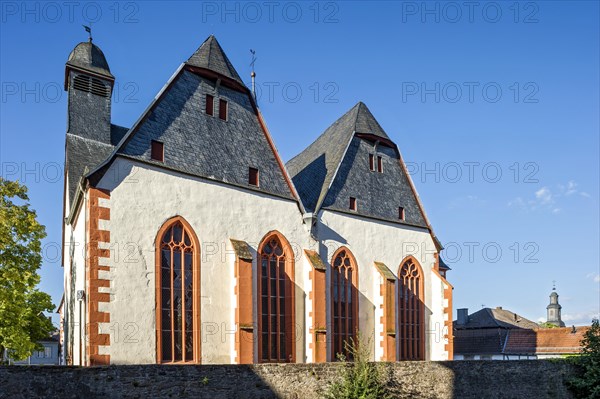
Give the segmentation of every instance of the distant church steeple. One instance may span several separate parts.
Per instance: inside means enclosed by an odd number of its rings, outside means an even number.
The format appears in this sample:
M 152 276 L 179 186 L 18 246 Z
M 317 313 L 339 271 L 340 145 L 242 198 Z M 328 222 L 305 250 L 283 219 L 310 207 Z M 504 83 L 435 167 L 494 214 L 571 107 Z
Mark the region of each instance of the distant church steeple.
M 550 296 L 550 302 L 547 308 L 547 323 L 552 324 L 558 327 L 565 327 L 565 323 L 561 320 L 561 312 L 562 306 L 559 304 L 558 299 L 559 296 L 556 291 L 555 285 L 553 283 L 553 290 Z

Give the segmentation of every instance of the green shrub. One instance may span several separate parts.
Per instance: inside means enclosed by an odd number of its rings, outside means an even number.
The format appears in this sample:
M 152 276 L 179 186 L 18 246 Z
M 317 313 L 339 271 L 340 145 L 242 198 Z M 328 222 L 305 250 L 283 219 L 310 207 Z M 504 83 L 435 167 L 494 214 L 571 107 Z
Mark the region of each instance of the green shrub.
M 592 320 L 592 326 L 585 334 L 581 344 L 583 349 L 581 356 L 571 358 L 577 370 L 577 375 L 566 383 L 576 398 L 600 399 L 600 324 L 598 319 Z
M 370 340 L 364 342 L 359 334 L 356 340 L 350 338 L 350 342 L 345 342 L 345 347 L 350 356 L 351 361 L 345 364 L 341 370 L 337 381 L 332 383 L 325 394 L 325 398 L 330 399 L 387 399 L 391 397 L 386 391 L 386 389 L 381 368 L 377 364 L 370 362 Z M 338 353 L 338 359 L 341 361 L 346 361 L 346 357 Z

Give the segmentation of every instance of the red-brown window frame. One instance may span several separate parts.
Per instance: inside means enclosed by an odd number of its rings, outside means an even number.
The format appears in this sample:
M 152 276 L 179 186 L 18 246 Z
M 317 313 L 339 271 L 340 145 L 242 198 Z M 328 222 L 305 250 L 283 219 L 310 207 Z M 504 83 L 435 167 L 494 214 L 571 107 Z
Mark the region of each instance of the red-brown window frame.
M 403 221 L 405 220 L 405 208 L 403 207 L 399 207 L 398 210 L 398 218 Z
M 249 167 L 249 181 L 248 179 L 249 185 L 259 187 L 260 183 L 260 176 L 259 171 L 257 168 Z
M 155 306 L 156 326 L 155 330 L 156 334 L 156 362 L 159 364 L 201 364 L 201 343 L 200 328 L 201 324 L 200 311 L 200 246 L 199 241 L 194 231 L 189 223 L 182 216 L 176 216 L 164 222 L 157 234 L 155 242 L 155 271 L 156 299 Z M 162 239 L 165 233 L 178 222 L 183 226 L 185 232 L 189 235 L 193 248 L 192 252 L 193 288 L 193 296 L 192 315 L 193 319 L 192 334 L 194 340 L 193 351 L 193 359 L 189 361 L 175 361 L 163 362 L 162 357 L 162 296 L 161 273 L 161 261 Z M 173 273 L 171 273 L 171 286 L 173 279 Z M 172 325 L 173 323 L 173 314 L 171 314 Z M 185 353 L 185 346 L 183 350 Z
M 351 335 L 354 340 L 356 340 L 358 329 L 358 268 L 356 260 L 352 252 L 346 247 L 342 245 L 334 254 L 331 259 L 330 267 L 331 275 L 330 281 L 331 323 L 332 328 L 331 333 L 330 353 L 332 362 L 333 361 L 337 360 L 337 356 L 336 349 L 340 349 L 340 344 L 342 349 L 342 353 L 347 357 L 343 342 L 336 342 L 336 330 L 340 327 L 334 317 L 334 279 L 333 277 L 335 261 L 344 251 L 349 258 L 352 269 L 352 289 L 351 293 L 352 299 L 352 304 L 351 308 L 346 303 L 346 316 L 349 309 L 353 311 L 352 320 L 352 325 L 348 327 L 348 319 L 345 320 L 346 326 L 346 331 L 351 330 L 355 332 Z M 338 307 L 340 311 L 342 304 L 338 300 Z
M 223 99 L 219 99 L 219 118 L 222 120 L 227 121 L 228 119 L 228 103 L 227 101 Z
M 164 143 L 156 140 L 151 140 L 151 159 L 160 162 L 164 162 Z
M 258 278 L 257 291 L 257 333 L 258 349 L 257 358 L 259 363 L 268 362 L 273 362 L 269 360 L 266 361 L 262 359 L 262 334 L 263 330 L 262 315 L 262 267 L 261 269 L 262 256 L 265 245 L 274 238 L 278 240 L 285 254 L 285 271 L 289 278 L 289 287 L 286 287 L 286 292 L 289 296 L 289 302 L 286 302 L 286 308 L 289 308 L 290 319 L 285 321 L 288 326 L 286 333 L 286 348 L 290 348 L 290 357 L 288 362 L 295 363 L 296 359 L 295 318 L 295 291 L 294 272 L 295 268 L 294 253 L 287 239 L 279 231 L 270 231 L 263 239 L 257 250 L 257 274 Z
M 357 199 L 354 197 L 350 197 L 349 200 L 349 209 L 352 211 L 357 211 L 358 203 Z
M 403 260 L 398 269 L 397 292 L 398 300 L 397 313 L 398 327 L 396 332 L 398 349 L 398 360 L 425 360 L 425 321 L 424 276 L 422 268 L 418 261 L 412 256 L 408 256 Z M 411 289 L 418 289 L 417 295 L 411 296 L 408 302 L 408 306 L 405 307 L 401 299 L 401 295 Z M 403 279 L 403 269 L 412 266 L 417 275 L 415 278 Z M 418 281 L 406 281 L 415 279 Z M 407 290 L 403 289 L 407 286 Z
M 209 94 L 206 94 L 206 98 L 205 109 L 206 114 L 212 116 L 214 115 L 214 96 Z
M 375 156 L 373 154 L 369 154 L 369 165 L 370 171 L 375 171 L 375 159 L 374 161 Z
M 377 156 L 377 170 L 379 173 L 383 173 L 383 165 L 382 156 Z

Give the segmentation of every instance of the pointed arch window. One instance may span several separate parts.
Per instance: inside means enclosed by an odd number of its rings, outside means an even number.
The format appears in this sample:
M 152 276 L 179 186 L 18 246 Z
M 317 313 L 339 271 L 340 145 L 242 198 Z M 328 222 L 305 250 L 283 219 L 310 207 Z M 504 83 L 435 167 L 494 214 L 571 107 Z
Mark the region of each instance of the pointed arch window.
M 398 330 L 399 360 L 425 360 L 424 347 L 425 318 L 424 305 L 424 287 L 423 274 L 421 268 L 415 259 L 410 258 L 401 265 L 398 274 Z
M 293 255 L 289 246 L 280 235 L 275 233 L 265 239 L 259 249 L 259 287 L 260 299 L 258 305 L 258 314 L 259 362 L 293 362 L 295 358 L 294 339 L 294 311 L 293 307 L 294 287 L 292 278 L 293 274 Z
M 357 270 L 356 263 L 353 256 L 347 248 L 340 248 L 333 256 L 331 272 L 331 294 L 332 334 L 332 360 L 336 360 L 338 354 L 342 354 L 349 359 L 349 354 L 344 343 L 356 338 L 357 328 L 358 293 L 357 286 Z
M 159 232 L 156 245 L 157 255 L 157 278 L 156 312 L 157 324 L 157 363 L 200 363 L 200 347 L 199 330 L 200 325 L 199 298 L 200 280 L 198 246 L 197 239 L 190 226 L 182 218 L 178 217 L 164 224 Z

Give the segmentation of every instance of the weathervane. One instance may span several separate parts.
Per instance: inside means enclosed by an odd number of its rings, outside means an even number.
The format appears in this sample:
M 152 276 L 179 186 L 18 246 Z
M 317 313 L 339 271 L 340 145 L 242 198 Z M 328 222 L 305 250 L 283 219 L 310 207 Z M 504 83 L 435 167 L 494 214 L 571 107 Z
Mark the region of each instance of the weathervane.
M 90 21 L 90 26 L 82 25 L 87 33 L 89 34 L 89 42 L 91 43 L 93 39 L 92 36 L 91 22 Z
M 256 104 L 257 102 L 256 93 L 255 80 L 256 74 L 254 69 L 255 63 L 257 59 L 255 55 L 256 54 L 255 50 L 251 49 L 250 50 L 250 51 L 252 55 L 252 59 L 250 65 L 252 69 L 251 73 L 252 85 L 252 92 L 255 102 Z

